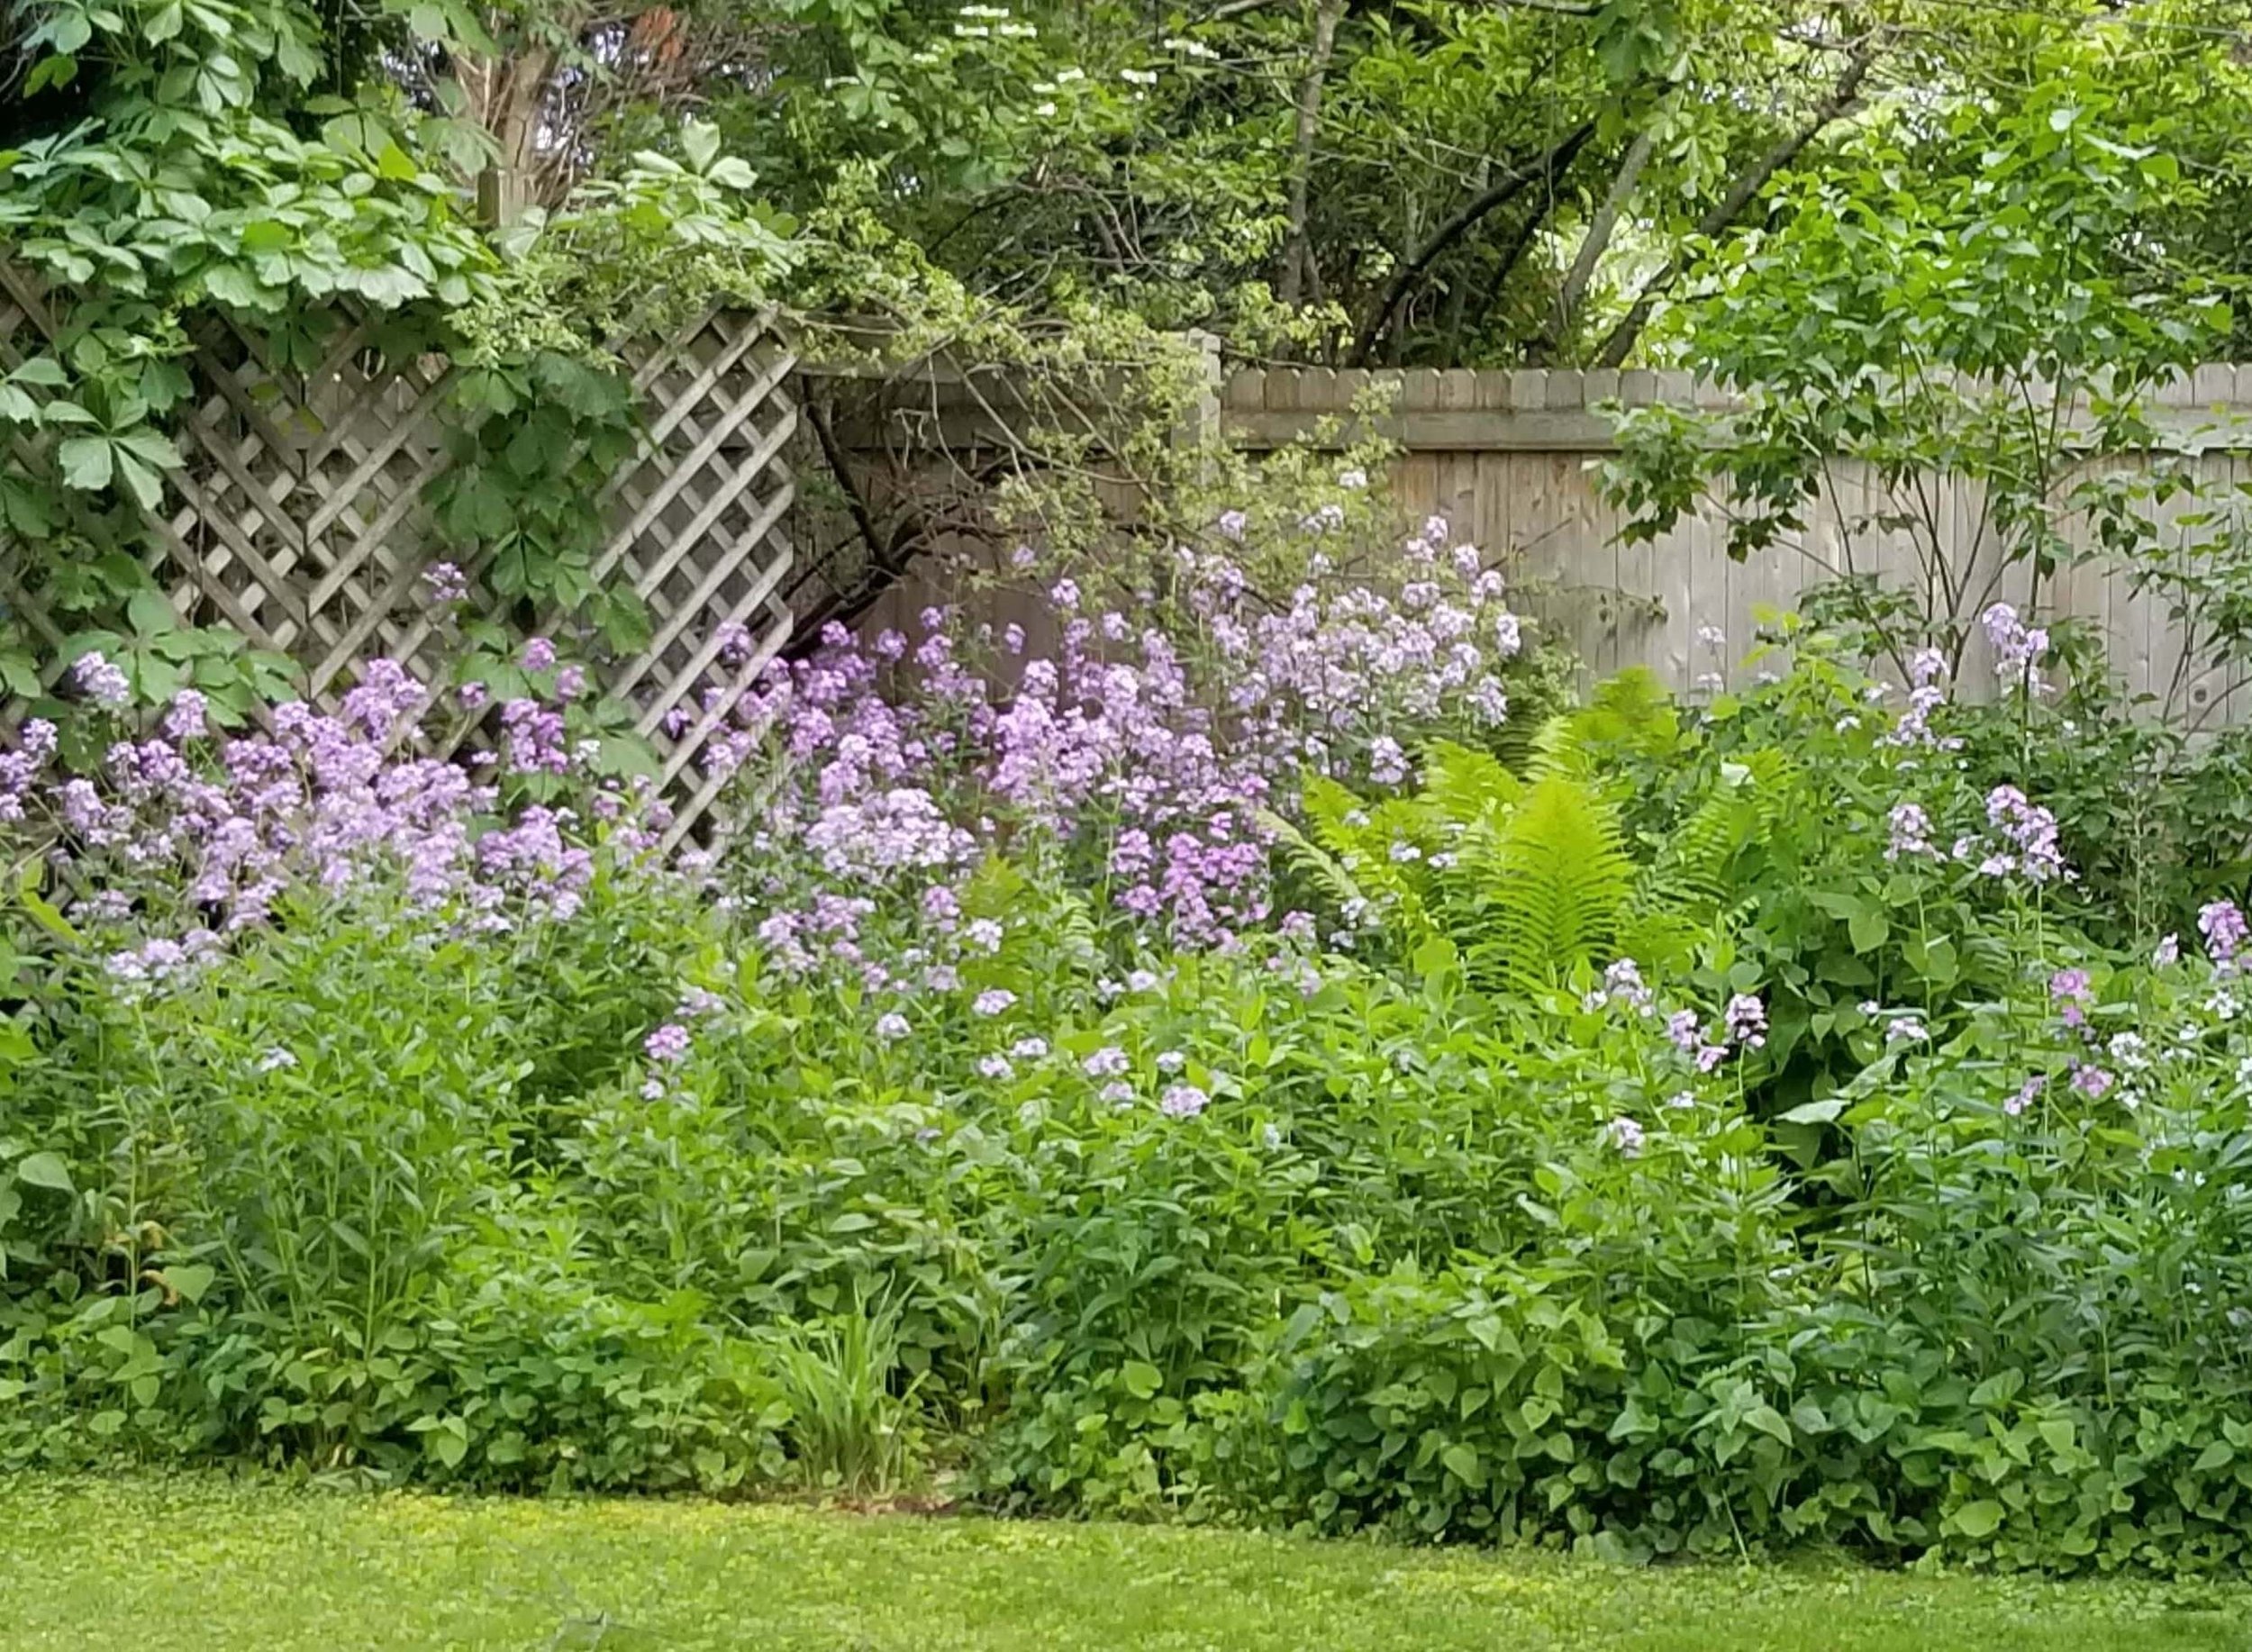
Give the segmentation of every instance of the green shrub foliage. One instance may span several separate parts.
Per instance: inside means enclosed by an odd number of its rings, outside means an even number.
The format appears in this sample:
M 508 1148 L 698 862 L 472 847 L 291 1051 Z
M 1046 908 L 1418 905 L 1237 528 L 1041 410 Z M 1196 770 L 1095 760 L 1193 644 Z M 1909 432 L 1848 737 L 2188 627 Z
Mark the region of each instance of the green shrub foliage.
M 456 1486 L 939 1491 L 1009 1510 L 1172 1514 L 1331 1532 L 1555 1544 L 1620 1557 L 1738 1554 L 1822 1542 L 2018 1566 L 2207 1569 L 2241 1562 L 2252 1460 L 2244 917 L 2227 899 L 2125 908 L 2117 878 L 2080 879 L 2037 778 L 2071 729 L 2026 691 L 1998 709 L 1954 704 L 1936 658 L 1889 687 L 1827 632 L 1784 624 L 1739 687 L 1688 710 L 1632 676 L 1555 717 L 1499 715 L 1514 687 L 1548 683 L 1478 562 L 1432 524 L 1409 547 L 1409 584 L 1388 595 L 1321 578 L 1261 620 L 1223 557 L 1184 567 L 1139 632 L 1073 580 L 1055 589 L 1057 658 L 984 657 L 949 615 L 777 668 L 734 747 L 737 833 L 721 850 L 663 854 L 654 796 L 577 770 L 536 694 L 507 707 L 512 745 L 488 780 L 392 754 L 419 690 L 377 670 L 333 719 L 277 707 L 269 733 L 219 740 L 182 704 L 144 728 L 94 667 L 75 743 L 31 729 L 5 778 L 27 854 L 8 929 L 14 1006 L 0 1051 L 0 1462 L 244 1459 Z M 98 785 L 47 767 L 109 742 Z M 1432 631 L 1478 640 L 1469 659 L 1421 649 Z

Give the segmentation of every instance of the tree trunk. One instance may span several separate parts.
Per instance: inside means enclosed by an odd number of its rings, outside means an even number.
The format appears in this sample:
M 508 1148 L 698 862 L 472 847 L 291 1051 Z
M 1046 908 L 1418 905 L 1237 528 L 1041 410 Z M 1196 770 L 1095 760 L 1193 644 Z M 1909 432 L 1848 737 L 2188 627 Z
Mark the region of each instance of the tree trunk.
M 1309 199 L 1313 146 L 1320 118 L 1326 76 L 1345 0 L 1318 0 L 1306 71 L 1299 88 L 1279 296 L 1285 305 L 1295 307 L 1308 284 L 1312 257 L 1308 234 Z
M 1590 220 L 1578 251 L 1558 291 L 1544 334 L 1536 348 L 1536 359 L 1548 361 L 1565 348 L 1596 268 L 1654 150 L 1662 108 L 1652 112 L 1651 121 L 1633 140 L 1605 195 Z
M 1857 48 L 1839 82 L 1806 123 L 1765 154 L 1734 181 L 1720 201 L 1694 226 L 1695 238 L 1711 238 L 1726 229 L 1780 169 L 1790 164 L 1818 134 L 1855 105 L 1862 84 L 1875 59 L 1877 49 L 1872 41 Z M 1644 285 L 1626 315 L 1613 327 L 1596 359 L 1598 367 L 1613 369 L 1623 363 L 1661 294 L 1680 272 L 1680 259 L 1671 259 Z

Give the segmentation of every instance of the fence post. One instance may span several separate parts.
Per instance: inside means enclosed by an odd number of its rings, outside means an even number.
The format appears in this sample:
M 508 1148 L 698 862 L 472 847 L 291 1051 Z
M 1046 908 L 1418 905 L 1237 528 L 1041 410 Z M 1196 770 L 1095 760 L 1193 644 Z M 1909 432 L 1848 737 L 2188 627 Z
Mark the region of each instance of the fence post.
M 1183 337 L 1199 354 L 1193 399 L 1174 428 L 1174 444 L 1186 453 L 1208 455 L 1226 439 L 1221 419 L 1221 344 L 1217 336 L 1201 330 L 1189 330 Z

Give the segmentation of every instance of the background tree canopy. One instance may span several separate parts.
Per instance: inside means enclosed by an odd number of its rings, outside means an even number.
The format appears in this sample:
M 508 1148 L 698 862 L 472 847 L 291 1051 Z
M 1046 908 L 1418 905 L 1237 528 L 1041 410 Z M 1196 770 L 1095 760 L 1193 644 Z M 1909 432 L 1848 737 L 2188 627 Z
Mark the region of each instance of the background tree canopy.
M 146 230 L 150 191 L 223 211 L 248 188 L 294 188 L 348 228 L 341 268 L 211 266 L 204 284 L 220 301 L 256 306 L 280 276 L 398 303 L 431 293 L 459 304 L 482 259 L 470 223 L 564 208 L 652 150 L 676 154 L 685 119 L 710 121 L 778 210 L 822 227 L 879 227 L 886 260 L 958 278 L 972 297 L 1040 313 L 1101 302 L 1163 327 L 1203 326 L 1247 357 L 1445 366 L 1631 361 L 1657 348 L 1649 325 L 1684 277 L 1810 178 L 1866 177 L 1870 156 L 1905 195 L 1978 161 L 1948 141 L 1947 106 L 1980 99 L 2004 114 L 2066 76 L 2104 87 L 2111 137 L 2171 151 L 2197 186 L 2119 240 L 2115 256 L 2138 281 L 2186 267 L 2222 278 L 2242 274 L 2247 195 L 2233 141 L 2247 113 L 2252 8 L 2239 0 L 1881 0 L 1834 5 L 1759 0 L 1228 0 L 1192 6 L 1033 0 L 1007 6 L 911 0 L 707 0 L 675 8 L 558 2 L 488 8 L 438 0 L 301 7 L 277 0 L 14 0 L 0 229 L 52 264 L 37 231 L 104 202 L 120 230 L 90 222 L 59 234 L 113 280 Z M 198 261 L 170 241 L 140 251 L 192 276 Z M 167 208 L 163 236 L 186 235 L 194 215 Z

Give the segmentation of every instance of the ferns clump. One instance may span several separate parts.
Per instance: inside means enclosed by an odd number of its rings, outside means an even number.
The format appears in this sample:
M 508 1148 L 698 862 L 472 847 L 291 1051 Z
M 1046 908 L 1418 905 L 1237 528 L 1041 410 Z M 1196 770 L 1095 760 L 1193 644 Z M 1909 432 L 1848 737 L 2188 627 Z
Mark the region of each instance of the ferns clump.
M 1521 775 L 1493 753 L 1440 740 L 1424 751 L 1421 788 L 1411 795 L 1368 801 L 1328 777 L 1309 777 L 1303 794 L 1303 831 L 1275 818 L 1267 822 L 1309 886 L 1346 921 L 1404 955 L 1435 935 L 1453 942 L 1472 981 L 1485 989 L 1535 996 L 1560 986 L 1576 970 L 1626 957 L 1659 970 L 1685 967 L 1698 941 L 1732 918 L 1739 867 L 1787 812 L 1801 776 L 1779 753 L 1722 767 L 1716 782 L 1663 834 L 1639 843 L 1626 823 L 1626 796 L 1612 766 L 1621 754 L 1661 758 L 1682 740 L 1673 707 L 1645 673 L 1630 673 L 1604 685 L 1584 710 L 1548 721 L 1527 741 Z

